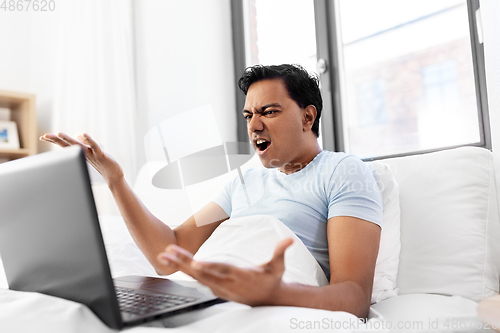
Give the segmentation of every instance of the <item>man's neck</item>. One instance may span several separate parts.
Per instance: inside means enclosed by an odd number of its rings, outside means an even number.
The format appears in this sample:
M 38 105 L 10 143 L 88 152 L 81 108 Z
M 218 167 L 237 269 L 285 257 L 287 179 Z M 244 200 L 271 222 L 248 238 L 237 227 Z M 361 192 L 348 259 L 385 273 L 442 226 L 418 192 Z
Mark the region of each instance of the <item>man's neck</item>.
M 286 164 L 279 168 L 279 171 L 288 175 L 299 171 L 306 167 L 310 163 L 311 163 L 318 154 L 322 151 L 316 140 L 315 145 L 311 145 L 311 147 L 307 149 L 305 154 L 300 158 L 293 162 Z

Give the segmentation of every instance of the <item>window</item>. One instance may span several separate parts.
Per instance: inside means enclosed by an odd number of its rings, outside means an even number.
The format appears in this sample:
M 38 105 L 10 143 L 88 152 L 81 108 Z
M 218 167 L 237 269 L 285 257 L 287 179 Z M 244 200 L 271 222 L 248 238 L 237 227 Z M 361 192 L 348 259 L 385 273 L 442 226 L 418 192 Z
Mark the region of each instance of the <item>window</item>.
M 236 29 L 244 29 L 244 59 L 234 59 L 242 64 L 235 70 L 240 74 L 246 67 L 258 64 L 271 65 L 290 63 L 299 64 L 310 72 L 316 72 L 316 39 L 314 5 L 314 0 L 240 0 L 243 17 L 244 26 L 236 26 Z M 244 130 L 245 134 L 239 138 L 247 141 L 245 124 Z M 297 24 L 297 17 L 301 17 L 300 24 Z M 321 142 L 321 129 L 319 142 Z M 233 1 L 233 5 L 239 1 Z M 241 111 L 243 104 L 239 107 Z
M 385 106 L 385 97 L 384 92 L 385 88 L 383 79 L 376 80 L 358 84 L 356 88 L 356 95 L 355 99 L 357 103 L 357 120 L 358 126 L 362 128 L 374 126 L 386 123 Z
M 251 52 L 247 54 L 246 64 L 249 66 L 257 64 L 262 64 L 266 65 L 288 63 L 298 63 L 310 71 L 316 71 L 316 47 L 314 5 L 313 0 L 243 0 L 247 11 L 246 15 L 248 31 L 246 42 L 247 49 Z M 301 17 L 301 23 L 297 24 L 296 17 Z
M 490 143 L 483 56 L 476 23 L 479 0 L 334 0 L 239 0 L 233 8 L 233 15 L 241 14 L 243 20 L 233 20 L 235 32 L 244 35 L 245 45 L 239 45 L 247 51 L 235 55 L 245 59 L 235 59 L 237 74 L 247 66 L 257 64 L 299 63 L 310 71 L 320 70 L 321 86 L 325 106 L 322 118 L 322 142 L 325 149 L 348 152 L 366 159 L 403 155 L 465 145 L 472 145 L 490 148 Z M 315 67 L 319 58 L 323 65 Z
M 434 109 L 439 113 L 441 110 L 454 109 L 458 108 L 461 97 L 459 93 L 459 87 L 458 83 L 459 77 L 457 69 L 457 62 L 454 60 L 449 60 L 426 66 L 422 70 L 422 74 L 424 94 L 426 103 L 426 108 L 430 109 Z M 475 96 L 471 95 L 470 98 L 475 101 Z

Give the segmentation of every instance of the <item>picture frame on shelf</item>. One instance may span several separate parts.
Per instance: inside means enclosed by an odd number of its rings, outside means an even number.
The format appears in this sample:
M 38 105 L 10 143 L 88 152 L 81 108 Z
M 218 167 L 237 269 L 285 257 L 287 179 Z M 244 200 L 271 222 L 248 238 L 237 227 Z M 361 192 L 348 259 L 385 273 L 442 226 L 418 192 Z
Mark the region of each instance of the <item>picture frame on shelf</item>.
M 0 149 L 20 149 L 19 137 L 17 129 L 17 124 L 13 121 L 0 121 Z

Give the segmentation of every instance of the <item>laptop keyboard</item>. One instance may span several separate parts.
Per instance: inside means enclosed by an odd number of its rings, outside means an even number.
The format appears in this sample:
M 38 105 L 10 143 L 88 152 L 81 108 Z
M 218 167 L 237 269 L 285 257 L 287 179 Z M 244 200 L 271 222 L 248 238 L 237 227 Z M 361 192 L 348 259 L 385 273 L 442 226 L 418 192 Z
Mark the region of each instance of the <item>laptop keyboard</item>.
M 154 295 L 144 294 L 137 290 L 120 287 L 115 287 L 119 305 L 121 311 L 137 315 L 146 315 L 146 314 L 165 310 L 196 301 L 198 299 L 174 295 L 161 294 Z

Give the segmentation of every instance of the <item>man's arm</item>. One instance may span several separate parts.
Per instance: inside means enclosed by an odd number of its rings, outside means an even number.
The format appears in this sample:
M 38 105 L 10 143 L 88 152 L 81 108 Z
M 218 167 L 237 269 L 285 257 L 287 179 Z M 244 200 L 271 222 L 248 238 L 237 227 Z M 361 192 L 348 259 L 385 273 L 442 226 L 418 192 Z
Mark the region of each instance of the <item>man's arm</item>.
M 369 310 L 376 260 L 378 252 L 381 230 L 379 226 L 370 222 L 352 217 L 336 217 L 329 219 L 327 228 L 330 259 L 331 276 L 330 285 L 321 287 L 316 287 L 281 282 L 284 269 L 284 253 L 287 247 L 292 244 L 292 239 L 287 239 L 280 242 L 277 246 L 273 257 L 270 262 L 260 266 L 248 268 L 241 268 L 221 263 L 195 262 L 189 252 L 177 246 L 168 246 L 166 252 L 159 255 L 159 259 L 164 265 L 181 270 L 211 288 L 215 295 L 225 299 L 252 305 L 271 305 L 296 306 L 349 312 L 361 318 L 366 318 Z
M 87 161 L 102 175 L 111 191 L 115 201 L 126 224 L 134 240 L 158 273 L 167 275 L 176 271 L 159 263 L 156 256 L 163 251 L 168 244 L 176 244 L 195 253 L 204 242 L 212 233 L 218 225 L 228 217 L 221 207 L 212 202 L 207 205 L 174 230 L 170 228 L 151 213 L 138 198 L 125 180 L 122 168 L 111 156 L 104 152 L 94 140 L 87 134 L 79 136 L 77 140 L 63 133 L 57 135 L 49 133 L 42 136 L 40 140 L 50 142 L 64 148 L 73 145 L 79 145 L 84 150 Z M 173 204 L 171 209 L 177 209 Z
M 282 284 L 280 290 L 275 299 L 275 305 L 287 305 L 307 307 L 331 310 L 338 310 L 350 312 L 361 318 L 366 318 L 370 307 L 375 267 L 379 247 L 381 228 L 375 224 L 358 218 L 341 216 L 329 219 L 327 228 L 329 249 L 330 266 L 331 272 L 330 285 L 322 287 L 314 287 L 295 284 Z
M 164 251 L 169 244 L 175 244 L 190 251 L 192 253 L 196 253 L 201 245 L 208 239 L 213 232 L 228 216 L 221 207 L 213 202 L 209 203 L 182 224 L 173 230 L 151 213 L 136 196 L 126 181 L 123 178 L 108 184 L 122 216 L 135 242 L 155 269 L 158 274 L 168 275 L 173 273 L 177 270 L 165 266 L 158 262 L 157 258 L 158 254 Z M 171 209 L 176 209 L 174 204 Z

